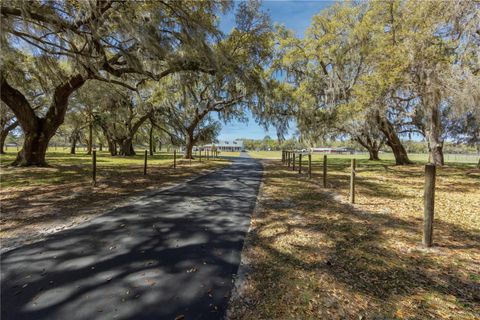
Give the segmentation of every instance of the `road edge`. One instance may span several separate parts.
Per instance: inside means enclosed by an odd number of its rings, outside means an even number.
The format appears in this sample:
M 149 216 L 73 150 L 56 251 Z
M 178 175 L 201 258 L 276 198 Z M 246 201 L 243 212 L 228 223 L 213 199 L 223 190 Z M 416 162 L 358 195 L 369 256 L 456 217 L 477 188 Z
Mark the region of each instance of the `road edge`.
M 251 263 L 248 257 L 248 250 L 252 241 L 251 236 L 253 235 L 255 228 L 252 222 L 261 210 L 261 206 L 260 202 L 263 197 L 263 189 L 265 181 L 265 168 L 263 159 L 256 159 L 252 158 L 260 163 L 262 167 L 262 175 L 254 208 L 251 215 L 250 224 L 245 237 L 241 252 L 240 263 L 233 284 L 224 319 L 227 320 L 233 320 L 235 315 L 236 305 L 240 305 L 239 301 L 246 303 L 249 301 L 244 301 L 244 295 L 252 269 Z

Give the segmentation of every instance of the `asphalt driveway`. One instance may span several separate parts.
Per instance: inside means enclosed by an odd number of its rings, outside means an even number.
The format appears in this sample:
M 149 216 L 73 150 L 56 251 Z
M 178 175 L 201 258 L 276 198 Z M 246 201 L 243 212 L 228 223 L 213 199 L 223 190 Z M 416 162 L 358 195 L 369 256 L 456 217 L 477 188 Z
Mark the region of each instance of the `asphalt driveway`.
M 256 199 L 262 174 L 261 163 L 247 157 L 233 159 L 233 163 L 227 167 L 168 190 L 156 193 L 71 229 L 54 234 L 42 241 L 1 254 L 1 320 L 52 319 L 70 320 L 115 319 L 184 319 L 219 319 L 223 318 L 240 260 L 240 254 Z

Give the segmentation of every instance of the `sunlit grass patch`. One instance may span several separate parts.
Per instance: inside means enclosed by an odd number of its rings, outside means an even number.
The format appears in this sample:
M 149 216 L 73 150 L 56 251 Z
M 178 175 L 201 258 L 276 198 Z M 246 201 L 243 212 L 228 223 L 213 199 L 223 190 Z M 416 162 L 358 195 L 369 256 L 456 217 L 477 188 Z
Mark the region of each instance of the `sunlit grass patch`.
M 81 152 L 75 155 L 54 151 L 47 154 L 48 167 L 14 167 L 8 166 L 9 161 L 15 159 L 13 154 L 2 155 L 2 165 L 0 169 L 1 184 L 0 197 L 2 208 L 0 237 L 4 240 L 27 234 L 35 234 L 39 231 L 59 224 L 74 223 L 88 219 L 110 209 L 118 203 L 127 200 L 131 196 L 141 194 L 149 190 L 153 190 L 168 184 L 186 179 L 194 175 L 203 173 L 230 163 L 229 159 L 191 160 L 177 158 L 177 168 L 173 169 L 173 154 L 162 153 L 148 156 L 148 164 L 147 175 L 143 174 L 144 155 L 138 155 L 131 157 L 112 157 L 105 152 L 98 152 L 96 186 L 92 186 L 92 162 L 91 157 Z
M 329 158 L 328 190 L 321 188 L 321 161 L 315 160 L 313 179 L 289 170 L 278 161 L 265 161 L 266 174 L 258 209 L 252 223 L 253 229 L 248 238 L 245 254 L 252 267 L 244 295 L 232 302 L 233 319 L 428 319 L 476 319 L 480 312 L 480 286 L 478 278 L 478 266 L 480 262 L 480 202 L 480 171 L 472 165 L 460 164 L 438 169 L 434 239 L 434 249 L 426 250 L 421 247 L 423 208 L 423 165 L 395 166 L 390 160 L 372 163 L 360 159 L 357 174 L 357 204 L 353 207 L 347 203 L 350 170 L 348 158 Z

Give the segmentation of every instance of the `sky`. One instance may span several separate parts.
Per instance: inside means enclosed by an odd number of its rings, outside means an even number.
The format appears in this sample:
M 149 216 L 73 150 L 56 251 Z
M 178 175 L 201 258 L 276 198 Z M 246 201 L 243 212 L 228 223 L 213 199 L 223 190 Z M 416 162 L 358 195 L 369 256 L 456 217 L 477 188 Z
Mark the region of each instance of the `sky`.
M 273 23 L 284 25 L 295 32 L 298 37 L 302 37 L 309 25 L 313 16 L 323 9 L 333 4 L 333 1 L 323 1 L 319 0 L 315 1 L 306 1 L 264 0 L 262 4 L 263 9 L 268 12 Z M 273 127 L 267 131 L 262 127 L 256 124 L 250 115 L 248 123 L 242 123 L 237 121 L 233 121 L 227 124 L 222 124 L 222 129 L 218 138 L 220 140 L 231 140 L 239 138 L 258 139 L 263 139 L 264 136 L 268 135 L 273 138 L 277 137 L 276 131 Z M 223 17 L 220 23 L 220 27 L 223 32 L 227 33 L 232 29 L 235 24 L 234 17 L 234 12 L 231 12 Z M 289 138 L 296 128 L 291 127 L 286 137 Z

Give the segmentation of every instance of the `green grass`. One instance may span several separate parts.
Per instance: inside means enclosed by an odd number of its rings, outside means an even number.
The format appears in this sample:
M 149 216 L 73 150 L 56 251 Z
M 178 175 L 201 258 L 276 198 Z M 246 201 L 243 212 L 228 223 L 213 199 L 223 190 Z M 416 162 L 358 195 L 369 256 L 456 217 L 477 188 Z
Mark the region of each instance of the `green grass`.
M 45 168 L 12 168 L 8 166 L 16 158 L 16 150 L 7 150 L 6 154 L 0 156 L 0 164 L 1 184 L 2 188 L 23 186 L 59 184 L 70 182 L 83 181 L 91 179 L 92 155 L 86 155 L 85 151 L 78 151 L 74 156 L 66 151 L 62 151 L 52 148 L 47 152 L 46 159 L 49 167 Z M 112 175 L 119 171 L 143 173 L 144 155 L 143 151 L 138 151 L 136 156 L 125 157 L 117 156 L 113 157 L 106 151 L 97 151 L 97 170 L 99 177 L 103 174 Z M 173 153 L 161 152 L 147 158 L 148 167 L 169 167 L 173 166 Z M 177 153 L 177 162 L 179 165 L 184 164 L 188 164 L 190 160 L 182 159 L 182 153 Z M 199 160 L 191 160 L 195 162 Z
M 219 156 L 230 157 L 236 157 L 240 156 L 240 152 L 223 151 L 222 150 L 219 154 Z
M 81 151 L 74 155 L 53 148 L 47 154 L 46 159 L 49 165 L 45 167 L 17 167 L 9 166 L 16 156 L 16 150 L 1 156 L 0 176 L 1 180 L 0 197 L 2 213 L 0 217 L 0 239 L 29 236 L 47 228 L 51 228 L 67 223 L 78 223 L 107 211 L 114 207 L 119 201 L 123 201 L 132 196 L 143 194 L 148 190 L 154 190 L 167 185 L 179 182 L 199 174 L 203 174 L 228 164 L 230 160 L 222 158 L 199 161 L 198 159 L 192 160 L 180 159 L 181 155 L 177 153 L 177 167 L 173 169 L 173 153 L 157 153 L 153 156 L 148 156 L 147 176 L 143 174 L 144 156 L 143 152 L 133 157 L 112 157 L 106 152 L 98 151 L 96 185 L 92 185 L 92 158 Z
M 278 160 L 264 160 L 265 171 L 261 194 L 244 249 L 244 254 L 250 266 L 243 295 L 231 303 L 232 319 L 457 319 L 470 320 L 477 319 L 480 309 L 478 290 L 478 271 L 480 231 L 480 170 L 472 163 L 452 163 L 437 170 L 435 198 L 434 249 L 426 250 L 420 245 L 422 240 L 424 166 L 419 163 L 407 166 L 395 166 L 393 160 L 369 161 L 364 157 L 358 160 L 356 184 L 356 205 L 349 206 L 350 155 L 331 155 L 328 159 L 327 190 L 322 187 L 322 155 L 314 155 L 312 164 L 313 178 L 287 167 Z M 255 154 L 261 157 L 270 155 L 264 152 Z M 420 157 L 415 161 L 426 161 Z M 302 164 L 307 168 L 307 160 Z
M 46 158 L 48 165 L 84 165 L 91 164 L 92 160 L 92 155 L 86 155 L 86 151 L 77 151 L 77 154 L 73 155 L 65 151 L 60 151 L 59 147 L 57 152 L 53 148 L 47 152 Z M 143 151 L 137 151 L 136 156 L 123 157 L 117 156 L 113 157 L 106 151 L 97 151 L 97 163 L 103 165 L 111 165 L 115 166 L 120 165 L 129 166 L 127 165 L 143 164 L 144 155 Z M 161 153 L 157 153 L 153 156 L 148 155 L 148 160 L 153 164 L 167 163 L 169 161 L 173 162 L 173 152 L 169 153 L 163 152 Z M 6 166 L 16 158 L 16 151 L 7 151 L 7 153 L 0 156 L 2 166 Z M 177 152 L 177 159 L 181 158 L 181 154 Z
M 464 163 L 466 164 L 470 163 L 473 164 L 477 164 L 479 156 L 477 155 L 467 155 L 445 154 L 445 160 L 446 164 Z M 261 159 L 281 159 L 281 151 L 249 151 L 250 156 Z M 368 160 L 368 154 L 364 153 L 358 154 L 327 154 L 328 159 L 351 159 L 353 158 L 363 160 L 361 159 Z M 412 153 L 408 155 L 411 161 L 419 164 L 428 162 L 428 154 L 418 154 Z M 392 153 L 383 153 L 379 155 L 380 161 L 388 164 L 394 162 L 394 157 Z M 315 153 L 312 157 L 312 161 L 323 159 L 323 153 Z

